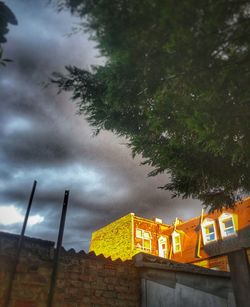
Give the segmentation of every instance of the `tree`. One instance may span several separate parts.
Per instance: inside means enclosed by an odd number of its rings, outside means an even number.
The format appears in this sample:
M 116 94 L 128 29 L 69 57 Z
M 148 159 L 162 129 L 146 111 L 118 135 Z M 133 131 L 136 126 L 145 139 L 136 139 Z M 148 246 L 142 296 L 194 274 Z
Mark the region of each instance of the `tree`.
M 9 24 L 17 25 L 17 20 L 15 16 L 8 6 L 6 6 L 1 0 L 0 3 L 0 64 L 5 66 L 6 62 L 10 62 L 12 60 L 5 58 L 3 58 L 3 50 L 1 45 L 7 41 L 6 37 L 5 37 L 8 32 L 9 32 L 8 25 Z
M 72 98 L 77 101 L 80 113 L 84 113 L 89 121 L 97 130 L 106 129 L 128 138 L 133 154 L 142 154 L 146 163 L 154 167 L 150 175 L 166 172 L 171 175 L 171 181 L 162 188 L 172 191 L 173 196 L 192 197 L 199 199 L 212 210 L 234 206 L 235 202 L 250 190 L 250 61 L 250 6 L 248 1 L 224 0 L 217 1 L 199 0 L 180 1 L 168 0 L 65 0 L 60 3 L 84 19 L 84 30 L 90 33 L 101 53 L 107 60 L 104 66 L 95 66 L 89 71 L 75 67 L 68 66 L 66 75 L 55 74 L 53 80 L 61 90 L 72 91 Z

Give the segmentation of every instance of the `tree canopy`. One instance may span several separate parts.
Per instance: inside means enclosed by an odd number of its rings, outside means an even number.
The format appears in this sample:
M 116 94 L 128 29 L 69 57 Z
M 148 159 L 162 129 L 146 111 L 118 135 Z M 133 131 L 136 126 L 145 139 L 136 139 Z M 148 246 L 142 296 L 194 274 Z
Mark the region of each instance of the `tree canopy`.
M 106 129 L 128 138 L 133 154 L 142 154 L 146 163 L 155 168 L 149 175 L 156 175 L 163 172 L 171 174 L 171 182 L 162 187 L 171 191 L 173 196 L 192 197 L 199 199 L 212 210 L 234 206 L 236 200 L 250 191 L 250 37 L 250 1 L 230 0 L 194 0 L 184 1 L 162 0 L 64 0 L 60 3 L 83 19 L 83 28 L 90 33 L 102 55 L 106 57 L 105 66 L 96 66 L 89 70 L 68 66 L 66 75 L 54 74 L 54 80 L 61 90 L 73 91 L 72 98 L 77 101 L 80 113 L 85 114 L 88 120 L 97 130 Z
M 3 3 L 5 2 L 0 1 L 0 64 L 5 66 L 6 62 L 12 61 L 6 58 L 3 58 L 3 50 L 1 45 L 7 41 L 6 37 L 5 37 L 8 32 L 9 32 L 8 25 L 9 24 L 17 25 L 17 20 L 15 16 L 8 6 Z

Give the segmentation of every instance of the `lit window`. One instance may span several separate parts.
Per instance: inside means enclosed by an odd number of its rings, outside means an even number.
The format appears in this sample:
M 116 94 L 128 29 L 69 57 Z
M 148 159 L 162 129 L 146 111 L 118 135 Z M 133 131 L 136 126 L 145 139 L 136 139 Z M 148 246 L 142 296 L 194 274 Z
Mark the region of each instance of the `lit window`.
M 151 248 L 151 244 L 150 240 L 144 240 L 143 245 L 143 249 L 146 250 L 150 250 Z
M 143 236 L 144 239 L 150 239 L 150 232 L 144 231 Z
M 174 231 L 172 235 L 173 249 L 173 253 L 181 252 L 181 238 L 179 233 L 175 231 Z
M 224 213 L 219 217 L 219 221 L 222 238 L 228 237 L 234 235 L 236 235 L 236 230 L 233 215 L 228 213 Z
M 159 256 L 165 258 L 167 257 L 167 238 L 162 236 L 158 239 L 158 246 L 159 252 Z
M 205 244 L 218 240 L 217 239 L 215 227 L 215 221 L 211 219 L 205 219 L 202 224 L 202 231 L 204 245 Z
M 207 242 L 212 241 L 216 240 L 215 239 L 215 229 L 213 224 L 209 224 L 211 225 L 208 225 L 204 227 L 206 240 Z
M 140 243 L 137 244 L 137 248 L 141 249 L 145 251 L 151 251 L 151 233 L 148 231 L 147 231 L 140 229 L 136 229 L 136 237 L 140 239 Z
M 144 232 L 140 229 L 136 229 L 136 237 L 138 238 L 142 238 L 142 232 Z

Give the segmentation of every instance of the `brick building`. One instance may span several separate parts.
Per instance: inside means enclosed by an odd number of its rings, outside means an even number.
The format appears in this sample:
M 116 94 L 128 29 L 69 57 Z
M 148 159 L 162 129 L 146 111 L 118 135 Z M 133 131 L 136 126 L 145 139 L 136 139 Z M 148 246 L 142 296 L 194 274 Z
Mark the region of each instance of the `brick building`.
M 250 260 L 250 196 L 237 204 L 234 210 L 228 209 L 208 214 L 204 214 L 186 221 L 183 221 L 177 218 L 172 225 L 165 224 L 158 218 L 151 220 L 136 216 L 133 212 L 92 233 L 92 238 L 90 246 L 90 251 L 94 251 L 97 255 L 102 254 L 113 259 L 121 258 L 123 260 L 130 259 L 136 254 L 142 251 L 152 255 L 158 256 L 179 262 L 196 264 L 204 267 L 227 271 L 229 270 L 227 254 L 236 250 L 245 249 Z

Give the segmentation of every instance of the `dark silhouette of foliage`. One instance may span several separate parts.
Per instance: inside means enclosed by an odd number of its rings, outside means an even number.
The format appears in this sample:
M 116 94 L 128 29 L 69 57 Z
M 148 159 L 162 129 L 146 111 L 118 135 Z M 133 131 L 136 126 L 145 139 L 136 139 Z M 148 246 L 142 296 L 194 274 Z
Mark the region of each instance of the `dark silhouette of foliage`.
M 129 139 L 133 154 L 142 154 L 146 163 L 154 167 L 150 175 L 166 172 L 171 175 L 171 181 L 162 188 L 172 191 L 173 196 L 192 197 L 199 199 L 212 210 L 233 206 L 237 200 L 250 191 L 250 71 L 250 5 L 248 1 L 224 0 L 217 1 L 199 0 L 180 1 L 168 0 L 65 0 L 60 3 L 84 19 L 84 30 L 89 31 L 96 42 L 101 53 L 107 60 L 104 66 L 93 67 L 91 71 L 68 66 L 66 75 L 55 74 L 54 80 L 61 90 L 72 91 L 74 100 L 78 102 L 79 112 L 85 114 L 90 122 L 97 130 L 104 129 L 110 130 Z
M 8 24 L 17 25 L 17 20 L 15 16 L 8 6 L 3 3 L 5 2 L 0 1 L 0 63 L 1 65 L 5 65 L 7 62 L 11 62 L 11 60 L 6 58 L 3 58 L 3 53 L 2 44 L 5 43 L 6 43 L 7 39 L 6 40 L 6 35 L 9 31 L 8 26 Z

